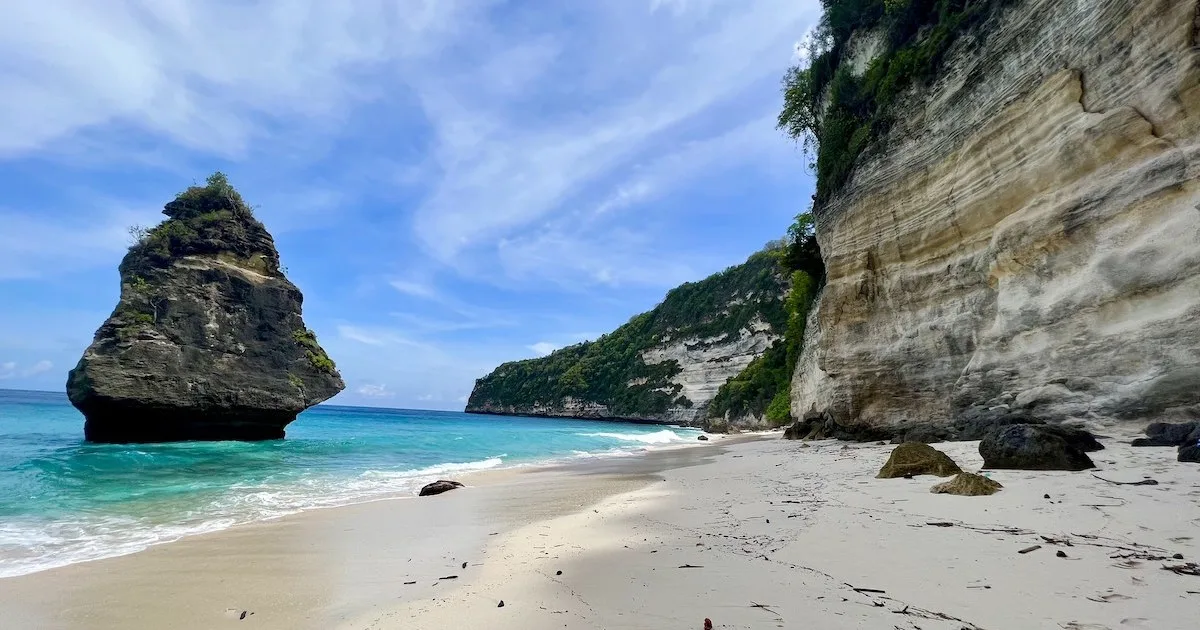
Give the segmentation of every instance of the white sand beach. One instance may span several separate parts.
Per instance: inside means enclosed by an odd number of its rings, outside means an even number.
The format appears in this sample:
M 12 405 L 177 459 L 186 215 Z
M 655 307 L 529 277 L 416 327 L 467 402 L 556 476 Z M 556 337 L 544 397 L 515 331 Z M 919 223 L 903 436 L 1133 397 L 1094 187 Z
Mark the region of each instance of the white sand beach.
M 466 478 L 472 486 L 436 497 L 396 500 L 312 512 L 161 545 L 140 553 L 0 581 L 4 628 L 322 628 L 369 629 L 511 628 L 700 629 L 708 617 L 715 628 L 1057 629 L 1192 629 L 1200 596 L 1200 578 L 1163 569 L 1200 559 L 1200 467 L 1175 462 L 1173 448 L 1129 448 L 1126 435 L 1113 435 L 1093 457 L 1098 468 L 1083 472 L 989 471 L 1005 488 L 994 496 L 970 497 L 930 494 L 937 477 L 875 479 L 893 446 L 729 437 L 701 446 L 556 468 L 488 473 Z M 974 442 L 936 444 L 968 471 L 982 464 Z M 1153 478 L 1158 485 L 1119 485 L 1098 478 L 1124 482 Z

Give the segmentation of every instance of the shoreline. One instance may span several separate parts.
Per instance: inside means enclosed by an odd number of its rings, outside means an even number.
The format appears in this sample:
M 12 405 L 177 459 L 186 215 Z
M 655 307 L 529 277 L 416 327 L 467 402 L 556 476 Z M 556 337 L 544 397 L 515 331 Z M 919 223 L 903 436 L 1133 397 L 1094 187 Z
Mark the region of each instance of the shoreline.
M 1129 447 L 1123 436 L 1102 439 L 1108 449 L 1094 454 L 1100 477 L 1121 481 L 1155 478 L 1156 486 L 1116 486 L 1085 472 L 986 471 L 1006 488 L 988 498 L 929 494 L 940 478 L 874 479 L 893 446 L 827 441 L 806 443 L 747 436 L 637 455 L 558 466 L 474 473 L 471 487 L 417 500 L 381 501 L 309 512 L 160 545 L 139 553 L 3 580 L 0 604 L 17 627 L 86 628 L 153 627 L 210 628 L 236 622 L 262 628 L 398 629 L 464 627 L 513 628 L 698 628 L 707 616 L 717 628 L 799 627 L 937 629 L 984 628 L 1165 629 L 1190 627 L 1200 579 L 1163 570 L 1161 565 L 1200 558 L 1200 477 L 1196 467 L 1176 462 L 1165 449 Z M 967 470 L 978 470 L 977 441 L 935 444 Z
M 309 502 L 280 508 L 278 514 L 245 514 L 240 517 L 220 514 L 189 522 L 166 522 L 153 525 L 153 529 L 138 530 L 140 537 L 127 540 L 108 541 L 108 545 L 83 556 L 30 561 L 25 566 L 15 565 L 4 568 L 11 574 L 0 574 L 0 585 L 8 580 L 93 562 L 132 555 L 164 545 L 174 544 L 199 536 L 206 536 L 238 528 L 273 522 L 306 513 L 398 499 L 417 498 L 417 491 L 424 485 L 437 479 L 451 478 L 483 484 L 492 476 L 520 470 L 565 466 L 613 458 L 626 458 L 653 451 L 700 446 L 705 442 L 679 441 L 663 443 L 641 442 L 631 439 L 626 446 L 616 446 L 607 450 L 569 453 L 526 459 L 511 459 L 499 456 L 473 461 L 450 461 L 397 473 L 397 487 L 393 489 L 370 489 L 341 496 L 328 496 L 329 502 L 322 502 L 320 497 L 309 497 Z M 675 428 L 687 431 L 701 431 L 695 428 L 671 425 Z M 491 466 L 484 466 L 493 460 L 500 462 Z
M 0 607 L 17 627 L 87 628 L 91 629 L 139 627 L 208 628 L 242 614 L 267 628 L 323 628 L 368 611 L 402 587 L 406 597 L 427 595 L 443 581 L 434 579 L 462 572 L 460 558 L 480 557 L 490 537 L 533 518 L 566 513 L 605 496 L 639 487 L 661 469 L 700 460 L 726 440 L 658 448 L 622 457 L 601 457 L 548 465 L 482 470 L 454 477 L 469 486 L 433 497 L 395 496 L 355 504 L 310 510 L 187 537 L 129 554 L 79 563 L 0 580 Z

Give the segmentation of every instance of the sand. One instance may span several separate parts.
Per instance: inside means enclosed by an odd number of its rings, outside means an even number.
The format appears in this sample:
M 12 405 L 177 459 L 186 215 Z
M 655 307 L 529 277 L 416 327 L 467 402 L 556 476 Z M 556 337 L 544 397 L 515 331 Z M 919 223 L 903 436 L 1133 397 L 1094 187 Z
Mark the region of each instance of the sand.
M 1099 469 L 1083 472 L 989 471 L 1005 488 L 993 496 L 962 497 L 928 492 L 942 478 L 874 479 L 892 446 L 775 440 L 724 440 L 697 447 L 566 467 L 471 477 L 471 487 L 436 497 L 395 500 L 313 512 L 162 545 L 137 554 L 0 581 L 1 626 L 20 628 L 295 628 L 398 629 L 701 628 L 708 617 L 716 628 L 1053 629 L 1194 628 L 1200 598 L 1200 578 L 1161 569 L 1200 558 L 1200 466 L 1176 463 L 1173 448 L 1131 448 L 1125 435 L 1103 440 L 1109 449 L 1092 454 Z M 979 470 L 977 442 L 936 444 L 969 472 Z M 1120 482 L 1154 478 L 1158 485 L 1115 485 L 1093 475 Z

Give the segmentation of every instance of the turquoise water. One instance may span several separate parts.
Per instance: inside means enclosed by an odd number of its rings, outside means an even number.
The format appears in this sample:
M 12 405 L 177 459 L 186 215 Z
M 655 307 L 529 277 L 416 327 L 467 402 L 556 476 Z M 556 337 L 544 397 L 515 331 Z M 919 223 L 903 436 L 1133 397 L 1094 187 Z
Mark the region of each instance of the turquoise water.
M 61 393 L 0 390 L 0 577 L 8 577 L 87 560 L 133 552 L 155 543 L 313 508 L 342 505 L 395 494 L 412 494 L 426 482 L 466 471 L 522 465 L 582 457 L 617 456 L 659 446 L 694 442 L 699 431 L 651 425 L 469 415 L 460 413 L 329 406 L 311 408 L 289 426 L 287 440 L 251 443 L 207 442 L 142 445 L 100 445 L 82 441 L 82 418 Z

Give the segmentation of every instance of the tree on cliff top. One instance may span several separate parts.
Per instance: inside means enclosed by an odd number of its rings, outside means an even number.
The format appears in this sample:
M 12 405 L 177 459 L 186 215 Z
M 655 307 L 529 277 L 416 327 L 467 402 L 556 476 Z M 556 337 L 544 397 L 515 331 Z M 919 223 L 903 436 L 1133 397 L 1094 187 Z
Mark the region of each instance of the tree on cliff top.
M 846 183 L 860 155 L 885 134 L 905 100 L 899 97 L 912 87 L 935 79 L 952 45 L 1013 0 L 822 0 L 823 16 L 814 31 L 805 38 L 798 63 L 786 72 L 782 81 L 783 104 L 776 125 L 815 156 L 816 186 L 815 201 L 819 204 L 828 200 Z M 854 37 L 868 34 L 883 37 L 885 48 L 858 76 L 843 62 Z

